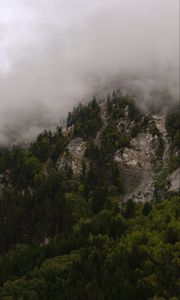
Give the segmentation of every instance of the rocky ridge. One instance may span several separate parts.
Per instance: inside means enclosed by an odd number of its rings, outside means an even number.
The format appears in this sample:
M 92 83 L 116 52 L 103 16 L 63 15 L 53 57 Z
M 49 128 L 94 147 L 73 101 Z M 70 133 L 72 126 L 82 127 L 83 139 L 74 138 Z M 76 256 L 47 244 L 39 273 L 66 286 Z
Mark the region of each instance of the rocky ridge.
M 141 113 L 133 106 L 132 102 L 126 102 L 122 105 L 124 100 L 120 98 L 119 103 L 108 102 L 108 100 L 99 103 L 93 102 L 90 104 L 88 113 L 85 105 L 85 118 L 82 128 L 88 124 L 86 128 L 86 135 L 77 134 L 77 130 L 80 126 L 79 123 L 81 119 L 83 111 L 83 106 L 79 104 L 77 114 L 75 110 L 70 119 L 70 125 L 60 131 L 55 136 L 51 133 L 45 132 L 45 136 L 41 135 L 42 141 L 42 155 L 46 154 L 44 150 L 48 139 L 52 139 L 52 150 L 55 151 L 55 159 L 47 155 L 46 159 L 41 161 L 42 172 L 41 176 L 46 179 L 49 175 L 49 166 L 54 163 L 55 170 L 65 175 L 70 174 L 77 178 L 85 174 L 89 170 L 91 157 L 99 148 L 101 158 L 105 158 L 103 171 L 107 172 L 106 176 L 107 184 L 113 164 L 120 170 L 123 179 L 119 199 L 124 202 L 131 198 L 135 201 L 149 201 L 153 199 L 157 189 L 160 189 L 160 199 L 162 190 L 177 193 L 179 190 L 179 171 L 178 166 L 169 169 L 169 162 L 172 156 L 172 141 L 167 131 L 166 122 L 166 115 L 162 114 Z M 0 174 L 0 199 L 3 199 L 4 191 L 11 188 L 11 174 L 7 166 L 7 170 Z M 37 160 L 26 158 L 32 170 L 35 164 L 38 169 Z M 90 114 L 93 109 L 100 115 L 91 116 L 90 124 L 87 119 L 87 113 Z M 63 148 L 56 143 L 59 133 L 64 144 Z M 87 157 L 88 148 L 90 144 L 94 145 L 89 157 Z M 94 125 L 94 121 L 98 123 L 94 132 L 94 135 L 90 135 Z M 178 158 L 178 151 L 175 147 L 173 155 Z M 34 189 L 28 185 L 27 190 L 32 194 Z M 39 160 L 39 149 L 35 148 L 36 153 Z M 29 177 L 29 171 L 25 164 L 25 170 Z M 111 166 L 111 170 L 108 170 L 109 161 Z M 77 124 L 73 123 L 76 117 Z M 20 193 L 24 194 L 24 188 Z M 138 117 L 134 116 L 134 111 Z
M 165 126 L 165 115 L 159 115 L 151 115 L 146 130 L 140 131 L 136 136 L 131 138 L 128 147 L 122 147 L 115 152 L 113 158 L 114 162 L 118 164 L 119 168 L 124 168 L 124 179 L 125 195 L 123 196 L 123 200 L 133 199 L 135 201 L 149 201 L 153 198 L 154 192 L 154 184 L 156 175 L 155 171 L 155 167 L 159 166 L 162 168 L 166 166 L 170 155 L 170 141 Z M 83 163 L 86 162 L 84 155 L 87 145 L 87 141 L 83 140 L 83 138 L 76 137 L 71 140 L 68 145 L 66 150 L 59 159 L 57 165 L 59 170 L 64 170 L 69 166 L 72 170 L 74 176 L 81 176 Z M 107 103 L 105 101 L 99 104 L 101 112 L 102 127 L 97 133 L 93 143 L 99 147 L 101 146 L 101 137 L 103 132 L 108 125 L 109 119 L 107 108 Z M 124 133 L 128 135 L 135 123 L 135 122 L 129 120 L 128 111 L 128 106 L 126 106 L 124 110 L 124 116 L 118 119 L 117 127 L 118 133 Z M 179 172 L 177 169 L 169 178 L 169 183 L 168 190 L 176 192 L 179 188 Z M 163 150 L 157 158 L 157 154 L 159 147 L 163 147 Z M 156 132 L 152 132 L 151 127 L 152 123 Z M 66 131 L 70 131 L 68 127 Z

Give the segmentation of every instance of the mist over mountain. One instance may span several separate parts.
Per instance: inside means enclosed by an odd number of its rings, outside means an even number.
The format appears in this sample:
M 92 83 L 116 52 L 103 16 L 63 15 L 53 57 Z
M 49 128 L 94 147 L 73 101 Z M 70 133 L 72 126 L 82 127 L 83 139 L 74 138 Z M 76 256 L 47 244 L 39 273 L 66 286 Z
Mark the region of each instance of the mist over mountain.
M 180 120 L 178 110 L 169 110 L 164 114 L 146 113 L 139 109 L 132 97 L 118 90 L 107 96 L 106 101 L 97 102 L 96 97 L 86 104 L 78 104 L 68 114 L 67 122 L 63 129 L 59 125 L 54 131 L 45 130 L 39 134 L 35 140 L 28 145 L 18 145 L 0 148 L 0 299 L 45 300 L 69 299 L 78 300 L 132 300 L 179 299 L 179 281 L 180 211 L 179 191 L 180 163 Z M 161 103 L 170 97 L 167 92 L 161 94 L 154 90 L 153 99 L 162 98 Z M 40 115 L 43 119 L 44 112 L 37 108 L 36 115 L 29 115 L 30 120 Z M 11 131 L 11 137 L 15 138 L 15 132 Z M 21 124 L 27 120 L 21 118 Z
M 179 73 L 179 42 L 178 37 L 179 25 L 179 0 L 153 0 L 114 0 L 110 1 L 104 0 L 95 1 L 71 0 L 63 1 L 29 0 L 25 1 L 19 0 L 0 0 L 0 36 L 1 40 L 0 49 L 0 144 L 30 139 L 44 128 L 53 126 L 65 117 L 68 111 L 79 101 L 84 101 L 94 94 L 98 94 L 102 97 L 113 89 L 121 87 L 137 95 L 137 100 L 143 108 L 147 108 L 147 104 L 154 101 L 156 104 L 162 97 L 157 96 L 163 91 L 166 95 L 166 104 L 170 104 L 178 101 L 179 91 L 178 85 Z

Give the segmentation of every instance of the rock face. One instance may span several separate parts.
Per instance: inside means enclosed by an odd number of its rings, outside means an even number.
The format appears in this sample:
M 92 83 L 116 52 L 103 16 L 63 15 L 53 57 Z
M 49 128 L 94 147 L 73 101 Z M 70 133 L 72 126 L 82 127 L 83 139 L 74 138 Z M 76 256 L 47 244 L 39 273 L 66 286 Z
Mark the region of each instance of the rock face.
M 125 189 L 126 193 L 124 197 L 125 201 L 131 198 L 135 201 L 149 201 L 153 198 L 154 190 L 154 167 L 158 165 L 157 152 L 161 140 L 163 144 L 164 150 L 161 157 L 163 165 L 165 166 L 168 160 L 169 156 L 169 149 L 170 145 L 165 127 L 165 120 L 164 116 L 152 116 L 151 124 L 153 122 L 160 135 L 154 134 L 147 127 L 147 130 L 138 134 L 135 138 L 131 139 L 129 147 L 125 147 L 124 149 L 120 149 L 115 153 L 114 160 L 116 162 L 125 169 L 124 175 L 125 181 Z M 178 177 L 179 172 L 175 171 L 170 177 L 171 185 L 170 191 L 177 191 L 179 186 Z
M 70 168 L 75 176 L 79 176 L 81 174 L 82 168 L 82 163 L 84 155 L 86 148 L 86 142 L 81 138 L 76 138 L 72 140 L 71 140 L 67 147 L 66 151 L 65 152 L 61 158 L 59 160 L 57 165 L 59 170 L 64 171 L 68 168 Z
M 118 150 L 115 155 L 114 160 L 117 162 L 121 163 L 127 167 L 135 167 L 142 168 L 146 170 L 152 169 L 154 158 L 155 160 L 155 153 L 157 149 L 158 145 L 158 140 L 157 136 L 153 136 L 152 134 L 148 133 L 140 133 L 137 137 L 132 139 L 129 147 L 127 147 L 122 150 Z
M 135 201 L 149 201 L 153 198 L 154 192 L 155 173 L 154 168 L 158 166 L 166 166 L 169 160 L 170 146 L 170 141 L 169 141 L 165 126 L 165 115 L 143 115 L 142 120 L 147 118 L 148 122 L 145 127 L 143 127 L 135 137 L 131 138 L 129 145 L 126 147 L 118 149 L 114 155 L 114 161 L 120 166 L 123 171 L 124 185 L 124 196 L 123 200 L 133 199 Z M 87 165 L 87 161 L 85 160 L 84 155 L 87 145 L 87 143 L 81 138 L 75 138 L 70 141 L 64 153 L 59 159 L 57 164 L 58 168 L 61 172 L 68 169 L 72 170 L 74 176 L 79 176 L 82 174 L 83 162 Z M 131 130 L 136 125 L 134 121 L 130 120 L 128 112 L 128 108 L 126 106 L 124 116 L 119 118 L 117 125 L 118 132 L 123 135 L 131 136 Z M 108 124 L 109 119 L 106 102 L 99 103 L 99 105 L 101 112 L 101 119 L 103 124 L 101 128 L 97 133 L 94 142 L 100 149 L 101 145 L 101 135 Z M 170 187 L 169 191 L 173 191 L 177 192 L 179 189 L 179 170 L 177 170 L 169 177 Z
M 153 118 L 155 122 L 155 124 L 161 135 L 163 139 L 164 144 L 164 148 L 163 161 L 165 163 L 167 162 L 169 158 L 170 142 L 168 138 L 168 136 L 165 126 L 165 116 L 161 115 L 153 115 Z
M 153 172 L 149 170 L 146 170 L 134 168 L 133 169 L 127 168 L 124 174 L 125 182 L 125 189 L 126 193 L 123 199 L 125 201 L 131 199 L 136 202 L 144 202 L 151 201 L 153 197 L 154 189 L 154 187 Z
M 100 139 L 101 137 L 101 135 L 107 124 L 107 117 L 108 119 L 106 107 L 106 102 L 102 102 L 102 104 L 101 102 L 99 106 L 100 108 L 100 112 L 102 123 L 103 124 L 100 130 L 98 131 L 96 136 L 94 140 L 94 144 L 98 146 L 99 147 L 101 143 Z
M 68 150 L 71 155 L 76 158 L 82 159 L 84 155 L 84 153 L 86 149 L 86 142 L 81 138 L 76 138 L 72 140 L 71 140 L 67 147 Z
M 175 169 L 175 173 L 174 171 L 169 178 L 170 186 L 169 191 L 175 192 L 179 192 L 180 190 L 180 169 L 179 167 L 176 171 Z

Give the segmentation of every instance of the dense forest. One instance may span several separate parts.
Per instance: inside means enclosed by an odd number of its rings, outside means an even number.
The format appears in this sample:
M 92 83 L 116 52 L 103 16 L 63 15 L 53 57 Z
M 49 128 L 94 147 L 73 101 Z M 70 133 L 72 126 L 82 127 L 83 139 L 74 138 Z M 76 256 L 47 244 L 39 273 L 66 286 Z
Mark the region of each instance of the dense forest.
M 67 126 L 65 130 L 60 127 L 54 132 L 47 130 L 43 132 L 27 147 L 20 146 L 0 147 L 0 300 L 7 300 L 147 300 L 178 300 L 180 293 L 179 271 L 180 267 L 180 211 L 179 194 L 166 188 L 169 174 L 178 169 L 180 162 L 177 154 L 180 147 L 180 139 L 179 135 L 180 119 L 177 109 L 172 108 L 166 113 L 165 124 L 169 142 L 169 156 L 165 166 L 162 161 L 163 152 L 165 147 L 160 133 L 152 120 L 150 114 L 144 115 L 130 95 L 124 95 L 118 90 L 106 98 L 105 104 L 106 114 L 106 120 L 104 122 L 99 102 L 94 98 L 86 105 L 81 103 L 69 113 L 67 119 Z M 148 130 L 153 135 L 157 135 L 158 145 L 153 169 L 156 175 L 153 196 L 151 201 L 140 202 L 130 199 L 123 201 L 125 195 L 123 166 L 119 165 L 114 159 L 115 152 L 130 147 L 131 140 L 139 134 Z M 79 138 L 83 139 L 86 144 L 80 174 L 75 176 L 72 168 L 68 162 L 69 153 L 68 146 L 71 141 Z M 121 117 L 127 118 L 130 125 L 127 132 L 123 127 L 120 131 L 116 128 Z M 63 157 L 65 161 L 63 168 L 59 168 L 58 162 Z

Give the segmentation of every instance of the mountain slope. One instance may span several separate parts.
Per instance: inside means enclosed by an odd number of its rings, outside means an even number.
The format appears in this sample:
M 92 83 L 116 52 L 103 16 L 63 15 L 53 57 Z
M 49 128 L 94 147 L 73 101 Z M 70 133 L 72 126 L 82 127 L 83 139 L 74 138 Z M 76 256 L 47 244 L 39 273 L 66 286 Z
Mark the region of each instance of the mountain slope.
M 0 299 L 113 299 L 178 299 L 179 290 L 178 275 L 180 228 L 179 218 L 180 214 L 178 177 L 179 173 L 179 124 L 178 111 L 172 108 L 168 113 L 156 115 L 142 112 L 131 97 L 116 91 L 104 101 L 98 103 L 95 98 L 87 105 L 79 104 L 68 116 L 66 129 L 57 128 L 55 132 L 45 131 L 28 147 L 15 146 L 10 149 L 2 148 L 0 154 L 0 253 Z

